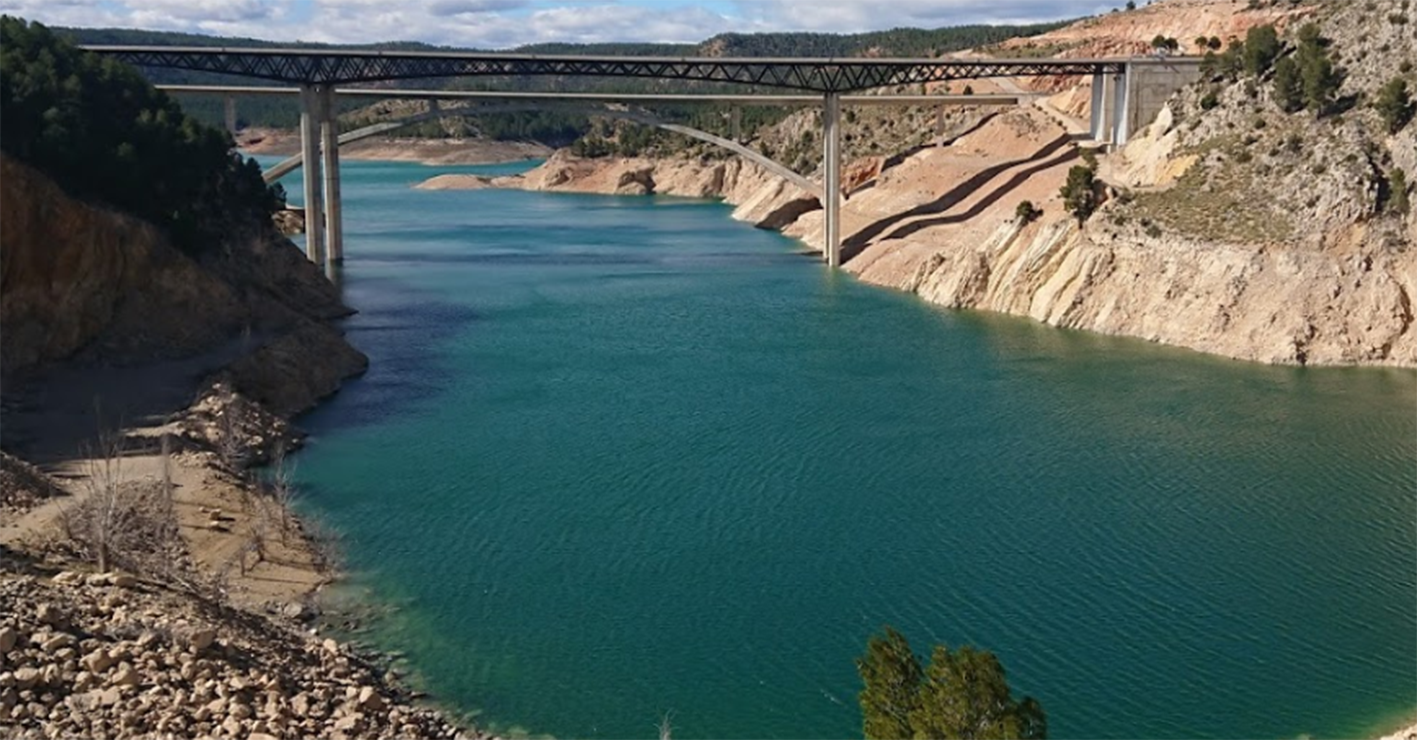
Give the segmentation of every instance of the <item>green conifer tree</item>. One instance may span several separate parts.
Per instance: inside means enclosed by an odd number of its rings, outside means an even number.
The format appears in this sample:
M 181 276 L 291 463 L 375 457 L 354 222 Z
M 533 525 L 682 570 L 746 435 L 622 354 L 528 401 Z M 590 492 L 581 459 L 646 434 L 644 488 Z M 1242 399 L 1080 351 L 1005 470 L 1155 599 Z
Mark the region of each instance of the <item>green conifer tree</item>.
M 1294 113 L 1304 108 L 1304 93 L 1303 82 L 1298 64 L 1290 57 L 1285 57 L 1278 60 L 1274 67 L 1274 98 L 1277 105 L 1287 113 Z
M 1023 704 L 1013 700 L 1002 666 L 993 654 L 966 646 L 954 651 L 940 644 L 934 650 L 920 693 L 920 701 L 910 717 L 915 738 L 955 738 L 979 740 L 1003 740 L 1046 737 L 1046 720 L 1036 702 L 1027 698 Z
M 922 669 L 906 638 L 893 628 L 886 627 L 883 636 L 872 637 L 868 642 L 866 654 L 855 661 L 864 685 L 859 697 L 864 720 L 864 735 L 869 740 L 896 740 L 913 737 L 909 716 L 916 707 L 922 675 Z
M 1281 48 L 1277 32 L 1272 24 L 1250 28 L 1247 34 L 1244 46 L 1244 61 L 1245 71 L 1252 76 L 1258 76 L 1264 74 L 1271 66 L 1279 55 Z
M 1406 218 L 1410 211 L 1410 204 L 1405 171 L 1400 168 L 1394 168 L 1389 175 L 1389 197 L 1387 205 L 1387 211 Z
M 1401 78 L 1395 78 L 1381 88 L 1374 105 L 1389 133 L 1396 134 L 1412 120 L 1414 115 L 1414 105 L 1406 81 Z
M 1076 165 L 1069 170 L 1067 180 L 1060 192 L 1066 208 L 1077 220 L 1081 227 L 1095 211 L 1099 203 L 1094 169 L 1086 165 Z

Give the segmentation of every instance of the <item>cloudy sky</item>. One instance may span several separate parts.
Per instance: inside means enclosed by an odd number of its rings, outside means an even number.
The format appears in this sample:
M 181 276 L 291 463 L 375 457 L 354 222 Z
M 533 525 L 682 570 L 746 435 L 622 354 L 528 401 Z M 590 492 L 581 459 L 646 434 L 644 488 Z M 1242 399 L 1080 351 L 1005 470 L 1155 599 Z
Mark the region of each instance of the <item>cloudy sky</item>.
M 0 0 L 0 11 L 53 25 L 160 29 L 269 39 L 348 43 L 407 40 L 476 48 L 502 48 L 547 41 L 581 42 L 620 41 L 696 42 L 718 33 L 790 30 L 851 32 L 909 26 L 930 28 L 973 23 L 1003 23 L 1058 19 L 1104 12 L 1120 3 L 1095 0 Z

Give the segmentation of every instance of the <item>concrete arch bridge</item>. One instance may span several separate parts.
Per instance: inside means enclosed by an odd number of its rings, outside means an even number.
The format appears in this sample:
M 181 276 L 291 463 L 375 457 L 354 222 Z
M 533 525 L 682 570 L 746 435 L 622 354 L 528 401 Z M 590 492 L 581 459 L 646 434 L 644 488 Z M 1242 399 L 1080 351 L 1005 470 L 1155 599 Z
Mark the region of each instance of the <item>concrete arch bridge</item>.
M 696 128 L 664 121 L 650 114 L 640 111 L 582 104 L 518 102 L 498 104 L 441 108 L 436 99 L 432 99 L 429 111 L 390 121 L 379 122 L 339 135 L 336 143 L 341 146 L 392 132 L 430 120 L 438 120 L 449 117 L 466 117 L 535 111 L 569 107 L 588 115 L 629 121 L 675 133 L 725 149 L 759 165 L 768 171 L 790 182 L 821 200 L 823 196 L 822 184 L 810 179 L 740 142 L 736 130 L 733 138 L 725 138 Z M 269 185 L 303 166 L 304 153 L 298 153 L 266 169 L 262 174 Z

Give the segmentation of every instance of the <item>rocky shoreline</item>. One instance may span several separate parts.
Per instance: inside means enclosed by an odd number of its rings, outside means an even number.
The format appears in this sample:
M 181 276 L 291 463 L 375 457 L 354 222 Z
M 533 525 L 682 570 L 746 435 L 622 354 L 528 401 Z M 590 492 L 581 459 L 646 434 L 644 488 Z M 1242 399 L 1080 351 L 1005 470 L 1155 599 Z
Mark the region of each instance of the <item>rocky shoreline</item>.
M 367 368 L 367 358 L 346 342 L 334 320 L 349 314 L 334 286 L 269 224 L 252 224 L 202 255 L 182 254 L 144 222 L 67 197 L 39 172 L 2 158 L 4 172 L 3 295 L 0 299 L 4 453 L 0 453 L 0 736 L 25 738 L 236 737 L 240 738 L 487 737 L 424 705 L 381 657 L 329 638 L 318 621 L 317 592 L 338 575 L 328 537 L 315 522 L 302 521 L 290 507 L 295 491 L 280 471 L 285 452 L 298 448 L 304 435 L 290 422 Z
M 373 661 L 332 640 L 321 640 L 223 604 L 186 595 L 125 574 L 110 575 L 64 571 L 53 574 L 35 565 L 21 572 L 8 562 L 0 582 L 0 601 L 8 607 L 0 623 L 0 650 L 5 670 L 0 675 L 0 724 L 16 731 L 11 737 L 230 737 L 254 740 L 299 736 L 337 738 L 378 737 L 445 738 L 470 737 L 434 710 L 412 706 L 412 693 L 398 685 L 398 676 L 380 671 Z

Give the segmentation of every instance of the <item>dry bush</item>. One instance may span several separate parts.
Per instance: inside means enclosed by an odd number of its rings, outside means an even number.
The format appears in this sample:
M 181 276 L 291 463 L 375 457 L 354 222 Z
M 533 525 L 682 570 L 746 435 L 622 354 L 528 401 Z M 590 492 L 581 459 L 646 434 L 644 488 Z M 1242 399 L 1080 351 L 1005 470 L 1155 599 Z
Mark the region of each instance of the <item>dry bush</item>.
M 288 460 L 285 444 L 277 444 L 273 453 L 271 463 L 272 473 L 266 489 L 275 508 L 273 525 L 278 529 L 282 545 L 288 544 L 290 534 L 297 529 L 293 509 L 294 502 L 297 492 L 293 479 L 294 465 Z
M 336 572 L 340 571 L 342 558 L 340 546 L 340 536 L 338 532 L 318 518 L 304 519 L 302 529 L 307 541 L 310 545 L 316 566 L 322 570 Z
M 185 548 L 179 532 L 165 454 L 163 481 L 130 481 L 124 479 L 122 440 L 115 434 L 102 434 L 95 447 L 84 456 L 84 494 L 62 511 L 61 524 L 69 545 L 83 558 L 94 563 L 102 573 L 120 568 L 138 575 L 173 580 L 184 559 Z
M 230 403 L 218 412 L 217 427 L 216 451 L 221 462 L 228 472 L 240 479 L 244 479 L 246 469 L 250 459 L 250 451 L 242 433 L 242 424 L 244 420 L 245 410 L 238 396 L 233 395 Z

